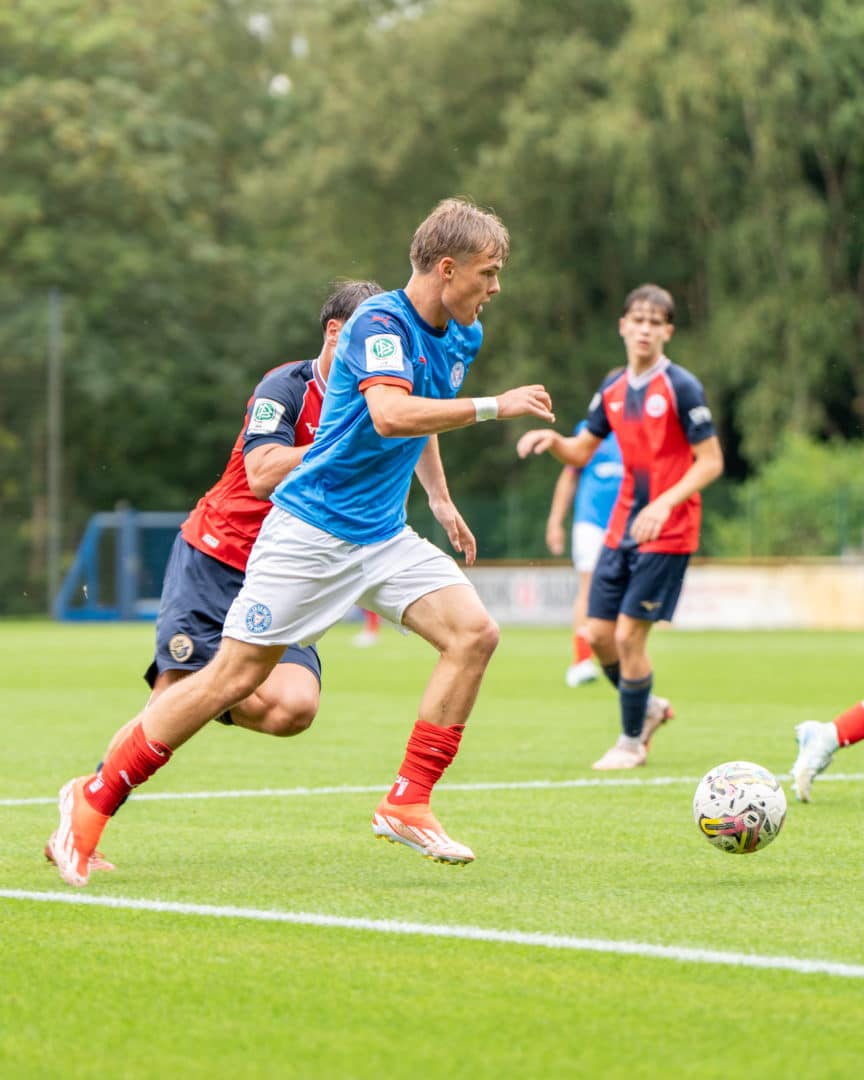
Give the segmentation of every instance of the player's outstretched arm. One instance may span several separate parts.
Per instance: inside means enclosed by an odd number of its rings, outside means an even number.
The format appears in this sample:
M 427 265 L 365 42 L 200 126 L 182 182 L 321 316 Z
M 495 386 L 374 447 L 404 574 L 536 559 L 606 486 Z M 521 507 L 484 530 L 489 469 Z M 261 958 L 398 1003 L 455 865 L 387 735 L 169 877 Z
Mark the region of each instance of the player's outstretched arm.
M 583 429 L 577 436 L 565 437 L 550 429 L 534 429 L 527 432 L 518 440 L 516 448 L 518 456 L 523 459 L 531 455 L 537 455 L 548 452 L 560 462 L 581 468 L 585 466 L 601 441 L 599 437 L 592 435 L 587 429 Z
M 486 420 L 533 416 L 540 420 L 551 423 L 555 421 L 550 396 L 542 385 L 538 384 L 511 389 L 495 397 L 479 398 L 433 399 L 411 395 L 406 388 L 382 383 L 370 386 L 363 391 L 369 413 L 377 433 L 383 437 L 406 437 L 430 435 L 464 427 Z

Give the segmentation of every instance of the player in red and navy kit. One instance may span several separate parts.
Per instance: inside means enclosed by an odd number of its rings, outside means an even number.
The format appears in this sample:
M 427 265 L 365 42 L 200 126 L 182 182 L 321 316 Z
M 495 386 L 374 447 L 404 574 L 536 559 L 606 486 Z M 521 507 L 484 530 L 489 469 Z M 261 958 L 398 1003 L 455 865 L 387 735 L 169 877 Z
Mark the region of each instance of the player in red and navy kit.
M 301 461 L 315 435 L 334 352 L 343 325 L 362 301 L 382 291 L 376 282 L 352 281 L 344 283 L 323 305 L 320 316 L 324 338 L 321 352 L 316 359 L 283 364 L 266 373 L 247 403 L 245 419 L 221 478 L 200 500 L 181 527 L 166 568 L 156 632 L 156 654 L 146 676 L 155 697 L 176 680 L 204 666 L 217 651 L 227 610 L 242 585 L 249 554 L 271 505 L 269 497 L 275 487 Z M 320 686 L 320 663 L 315 647 L 290 645 L 267 681 L 253 694 L 230 709 L 230 720 L 236 725 L 275 735 L 293 735 L 308 728 L 317 711 Z
M 627 353 L 627 367 L 610 373 L 590 402 L 585 430 L 568 439 L 549 429 L 529 431 L 517 442 L 520 457 L 549 451 L 561 462 L 582 468 L 610 431 L 616 432 L 626 472 L 609 523 L 604 546 L 593 575 L 588 607 L 588 636 L 606 675 L 619 691 L 622 733 L 615 745 L 592 766 L 596 769 L 627 769 L 644 764 L 651 736 L 668 713 L 645 717 L 654 677 L 646 643 L 651 627 L 659 620 L 670 620 L 677 605 L 689 556 L 698 548 L 701 513 L 700 491 L 723 473 L 723 457 L 701 384 L 688 370 L 670 361 L 662 351 L 674 332 L 674 301 L 669 293 L 655 285 L 643 285 L 628 295 L 618 327 Z
M 329 297 L 319 315 L 324 336 L 321 353 L 316 359 L 285 363 L 266 373 L 247 403 L 245 420 L 220 479 L 200 500 L 180 528 L 166 567 L 157 622 L 155 657 L 144 676 L 151 688 L 151 703 L 170 686 L 206 665 L 218 649 L 227 611 L 242 585 L 249 554 L 271 505 L 269 497 L 274 488 L 302 459 L 315 436 L 331 364 L 341 329 L 362 301 L 383 291 L 374 281 L 347 281 Z M 289 645 L 271 674 L 257 690 L 217 717 L 221 722 L 272 735 L 291 736 L 307 729 L 316 715 L 320 698 L 321 664 L 315 645 Z M 128 734 L 128 724 L 114 735 L 104 757 Z M 113 869 L 99 853 L 91 861 L 91 869 Z
M 249 554 L 271 505 L 268 497 L 280 481 L 301 461 L 315 435 L 334 352 L 342 327 L 362 301 L 382 291 L 375 281 L 348 281 L 324 303 L 320 316 L 324 339 L 318 358 L 279 365 L 264 376 L 247 403 L 245 420 L 220 480 L 202 497 L 181 527 L 166 569 L 157 624 L 156 656 L 145 676 L 156 697 L 176 680 L 204 666 L 217 651 L 227 610 L 242 585 Z M 290 645 L 265 684 L 219 719 L 272 735 L 292 735 L 307 729 L 317 712 L 320 690 L 320 661 L 314 646 Z

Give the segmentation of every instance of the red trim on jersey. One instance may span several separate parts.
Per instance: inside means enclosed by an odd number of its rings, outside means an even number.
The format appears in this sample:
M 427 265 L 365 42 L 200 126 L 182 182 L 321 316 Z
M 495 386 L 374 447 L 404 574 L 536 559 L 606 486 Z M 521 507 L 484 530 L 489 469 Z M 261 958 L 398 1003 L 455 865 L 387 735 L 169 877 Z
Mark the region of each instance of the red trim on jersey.
M 252 394 L 247 404 L 246 416 L 220 480 L 202 497 L 181 527 L 183 537 L 190 545 L 221 562 L 240 570 L 245 570 L 250 552 L 264 519 L 272 507 L 271 501 L 257 499 L 249 488 L 244 459 L 244 438 L 256 393 Z M 319 423 L 325 383 L 315 360 L 312 365 L 312 378 L 306 382 L 301 408 L 294 422 L 294 446 L 303 446 L 311 443 Z
M 406 388 L 409 392 L 413 389 L 413 385 L 409 380 L 403 379 L 393 376 L 386 376 L 378 375 L 366 379 L 359 383 L 358 389 L 362 392 L 372 386 L 379 385 L 392 385 Z

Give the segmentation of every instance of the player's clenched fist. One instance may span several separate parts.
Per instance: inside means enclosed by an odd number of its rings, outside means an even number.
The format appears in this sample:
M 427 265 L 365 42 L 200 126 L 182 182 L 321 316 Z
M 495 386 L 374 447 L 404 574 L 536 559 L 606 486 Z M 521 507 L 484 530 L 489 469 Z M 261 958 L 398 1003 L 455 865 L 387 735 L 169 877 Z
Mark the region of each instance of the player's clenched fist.
M 547 421 L 554 423 L 555 419 L 550 396 L 543 385 L 535 384 L 514 388 L 498 395 L 498 418 L 501 419 L 532 415 Z

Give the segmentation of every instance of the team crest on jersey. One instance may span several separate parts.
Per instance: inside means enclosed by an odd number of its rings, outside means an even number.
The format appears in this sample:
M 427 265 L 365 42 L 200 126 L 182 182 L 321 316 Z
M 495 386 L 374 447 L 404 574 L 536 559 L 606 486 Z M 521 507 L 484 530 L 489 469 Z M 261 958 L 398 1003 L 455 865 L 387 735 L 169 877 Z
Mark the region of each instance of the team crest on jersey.
M 171 637 L 168 646 L 169 653 L 173 660 L 177 662 L 183 663 L 187 661 L 192 657 L 194 650 L 193 642 L 189 636 L 183 633 L 177 633 Z
M 453 390 L 458 390 L 464 381 L 465 373 L 465 364 L 461 360 L 455 362 L 451 368 L 450 375 L 450 385 Z
M 645 405 L 645 411 L 648 416 L 654 418 L 658 418 L 664 415 L 668 408 L 668 404 L 666 398 L 660 394 L 652 394 L 647 399 Z
M 247 434 L 269 434 L 276 431 L 286 408 L 282 403 L 266 398 L 257 398 L 253 404 Z
M 392 371 L 404 371 L 404 364 L 401 340 L 399 336 L 394 334 L 379 334 L 368 337 L 365 342 L 366 370 L 370 372 L 383 370 Z
M 269 608 L 265 605 L 260 603 L 256 603 L 247 610 L 246 617 L 246 626 L 250 633 L 254 634 L 258 634 L 266 632 L 272 624 L 272 614 Z

